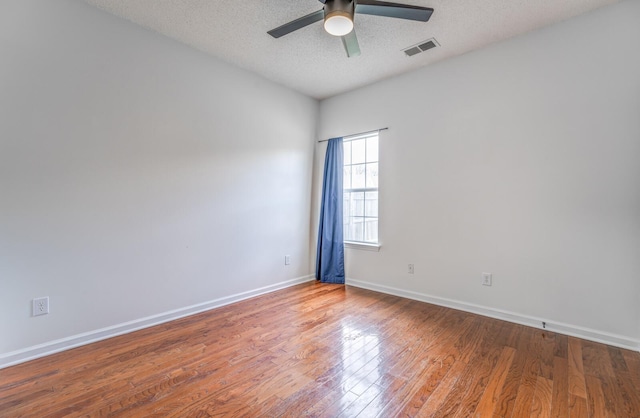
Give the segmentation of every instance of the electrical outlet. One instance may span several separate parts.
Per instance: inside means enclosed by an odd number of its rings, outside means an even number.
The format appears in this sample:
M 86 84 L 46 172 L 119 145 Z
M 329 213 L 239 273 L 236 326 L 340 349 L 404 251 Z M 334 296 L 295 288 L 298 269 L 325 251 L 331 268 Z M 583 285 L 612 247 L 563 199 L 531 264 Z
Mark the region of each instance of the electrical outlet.
M 290 255 L 285 255 L 285 265 L 290 265 L 291 261 Z
M 414 274 L 415 270 L 414 269 L 414 264 L 408 264 L 408 273 L 410 274 Z
M 44 315 L 49 313 L 49 297 L 44 297 L 40 298 L 37 298 L 33 299 L 33 316 L 37 316 Z
M 490 273 L 482 273 L 482 279 L 483 277 L 482 285 L 487 286 L 492 286 L 492 274 Z

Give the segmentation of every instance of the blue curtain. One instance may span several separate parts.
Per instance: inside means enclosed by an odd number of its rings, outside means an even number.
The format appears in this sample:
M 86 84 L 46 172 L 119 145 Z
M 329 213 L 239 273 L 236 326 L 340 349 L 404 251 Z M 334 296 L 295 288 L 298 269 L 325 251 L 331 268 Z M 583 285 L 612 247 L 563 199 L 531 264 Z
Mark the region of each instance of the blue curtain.
M 316 278 L 322 282 L 345 284 L 344 261 L 343 220 L 343 138 L 329 139 L 325 160 L 323 185 L 318 237 L 316 265 Z

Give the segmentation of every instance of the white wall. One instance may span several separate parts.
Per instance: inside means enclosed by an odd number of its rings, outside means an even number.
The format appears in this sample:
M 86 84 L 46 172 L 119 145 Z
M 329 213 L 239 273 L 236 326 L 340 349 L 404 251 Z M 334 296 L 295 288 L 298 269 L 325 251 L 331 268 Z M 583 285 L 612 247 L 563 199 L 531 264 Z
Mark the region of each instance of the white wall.
M 269 289 L 309 275 L 309 222 L 313 152 L 319 103 L 75 0 L 13 0 L 3 2 L 0 17 L 0 274 L 0 364 L 39 352 L 32 347 L 187 307 L 265 288 Z M 49 295 L 51 314 L 31 318 L 30 299 Z M 291 254 L 292 265 L 284 267 L 284 254 Z
M 326 138 L 389 126 L 391 130 L 382 132 L 380 150 L 380 235 L 383 246 L 379 253 L 347 249 L 347 276 L 354 283 L 540 326 L 539 320 L 550 321 L 551 328 L 640 349 L 640 80 L 640 1 L 628 1 L 399 77 L 321 102 L 320 138 Z M 481 272 L 493 272 L 493 287 L 481 287 Z M 321 166 L 317 165 L 315 180 L 317 196 Z M 407 274 L 407 263 L 415 263 L 415 275 Z M 323 154 L 324 145 L 317 145 L 317 154 Z

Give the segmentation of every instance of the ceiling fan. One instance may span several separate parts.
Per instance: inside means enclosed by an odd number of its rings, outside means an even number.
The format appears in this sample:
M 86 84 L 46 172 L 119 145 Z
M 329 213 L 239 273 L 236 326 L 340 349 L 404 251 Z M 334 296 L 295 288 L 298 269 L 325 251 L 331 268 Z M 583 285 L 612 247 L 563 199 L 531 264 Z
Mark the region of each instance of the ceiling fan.
M 276 38 L 280 37 L 324 19 L 324 28 L 329 34 L 341 37 L 344 46 L 348 57 L 360 56 L 360 49 L 354 29 L 354 17 L 355 13 L 389 17 L 425 22 L 431 17 L 434 9 L 424 7 L 373 0 L 318 0 L 325 5 L 322 9 L 302 17 L 271 30 L 267 33 Z

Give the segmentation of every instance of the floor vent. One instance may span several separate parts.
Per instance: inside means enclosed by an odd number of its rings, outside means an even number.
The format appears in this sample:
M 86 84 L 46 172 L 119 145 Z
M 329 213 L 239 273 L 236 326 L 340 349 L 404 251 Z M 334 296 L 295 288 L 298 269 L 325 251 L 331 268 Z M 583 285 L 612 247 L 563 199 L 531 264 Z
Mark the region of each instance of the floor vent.
M 436 38 L 432 38 L 425 41 L 419 43 L 408 48 L 404 49 L 404 53 L 409 57 L 439 46 L 439 43 L 434 39 Z

